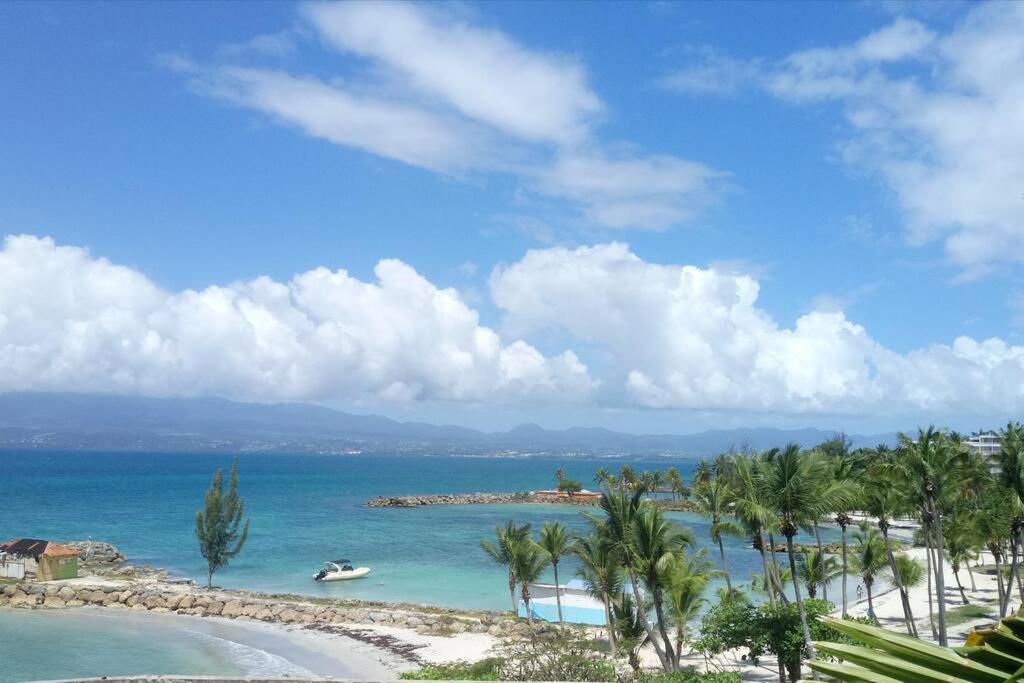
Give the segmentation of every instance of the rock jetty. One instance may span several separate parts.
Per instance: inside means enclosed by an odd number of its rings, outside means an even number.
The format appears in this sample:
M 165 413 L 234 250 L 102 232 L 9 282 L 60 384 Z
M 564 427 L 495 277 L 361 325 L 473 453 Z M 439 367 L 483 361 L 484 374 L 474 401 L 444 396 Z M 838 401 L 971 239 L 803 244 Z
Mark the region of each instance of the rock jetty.
M 375 498 L 367 502 L 368 507 L 416 507 L 434 505 L 502 504 L 511 503 L 538 502 L 538 498 L 535 494 L 521 493 L 479 493 L 423 495 L 388 496 Z

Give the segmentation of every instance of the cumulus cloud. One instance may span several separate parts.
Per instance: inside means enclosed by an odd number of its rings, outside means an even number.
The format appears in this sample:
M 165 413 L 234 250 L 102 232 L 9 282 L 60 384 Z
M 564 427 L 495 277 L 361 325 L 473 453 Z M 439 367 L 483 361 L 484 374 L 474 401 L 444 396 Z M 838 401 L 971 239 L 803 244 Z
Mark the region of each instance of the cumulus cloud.
M 662 265 L 643 261 L 620 242 L 572 249 L 559 248 L 531 251 L 519 262 L 496 269 L 490 281 L 495 303 L 506 312 L 508 329 L 523 335 L 550 333 L 575 338 L 607 355 L 615 377 L 603 377 L 606 386 L 617 380 L 627 400 L 646 407 L 730 412 L 880 414 L 933 414 L 994 412 L 1024 408 L 1024 350 L 994 338 L 980 342 L 966 337 L 902 354 L 883 347 L 839 309 L 815 310 L 799 318 L 791 328 L 781 326 L 757 305 L 760 283 L 750 275 L 685 265 Z
M 1024 250 L 1024 76 L 1024 4 L 995 1 L 974 6 L 949 32 L 938 33 L 917 20 L 904 17 L 847 45 L 821 47 L 797 52 L 774 64 L 731 60 L 721 57 L 706 58 L 684 68 L 679 86 L 693 85 L 686 74 L 713 74 L 727 66 L 731 75 L 756 84 L 779 98 L 798 104 L 832 101 L 842 104 L 849 127 L 838 147 L 847 163 L 876 172 L 896 195 L 905 217 L 909 242 L 917 244 L 941 240 L 949 257 L 970 278 L 1005 263 L 1019 263 Z M 730 93 L 733 89 L 703 89 L 707 92 Z
M 400 260 L 381 260 L 375 269 L 376 282 L 363 282 L 344 271 L 316 268 L 281 283 L 265 277 L 224 286 L 177 292 L 164 291 L 138 271 L 94 257 L 81 248 L 56 245 L 52 240 L 21 236 L 8 238 L 0 252 L 0 391 L 25 390 L 107 391 L 164 395 L 214 394 L 252 400 L 331 399 L 499 401 L 525 397 L 582 397 L 593 387 L 585 366 L 570 352 L 548 358 L 521 339 L 505 344 L 495 331 L 480 324 L 477 312 L 466 305 L 454 290 L 437 288 Z
M 501 31 L 471 23 L 454 8 L 422 4 L 355 2 L 305 4 L 301 11 L 308 30 L 333 52 L 349 57 L 345 79 L 245 66 L 234 63 L 204 65 L 172 55 L 161 61 L 184 75 L 194 91 L 250 109 L 324 140 L 449 175 L 497 173 L 512 175 L 524 188 L 579 208 L 589 223 L 611 228 L 662 229 L 688 220 L 715 195 L 721 174 L 704 165 L 669 155 L 634 152 L 612 155 L 598 133 L 605 105 L 591 87 L 584 66 L 575 56 L 529 48 Z M 220 55 L 235 62 L 248 51 L 222 51 Z M 601 174 L 599 191 L 589 187 L 596 181 L 581 174 Z M 287 32 L 289 41 L 296 41 L 303 31 Z

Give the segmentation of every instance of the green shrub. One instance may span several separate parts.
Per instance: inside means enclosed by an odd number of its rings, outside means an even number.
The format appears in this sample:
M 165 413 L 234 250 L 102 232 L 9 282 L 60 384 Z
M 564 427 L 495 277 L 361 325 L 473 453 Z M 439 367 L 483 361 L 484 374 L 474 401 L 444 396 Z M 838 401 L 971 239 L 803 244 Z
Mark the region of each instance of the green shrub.
M 500 681 L 616 681 L 613 663 L 606 658 L 582 627 L 563 627 L 541 634 L 532 633 L 525 636 L 517 636 L 504 640 L 496 649 L 503 663 L 498 668 Z
M 715 672 L 701 673 L 690 670 L 655 675 L 643 678 L 643 683 L 740 683 L 741 679 L 741 675 L 737 672 Z
M 412 671 L 403 672 L 399 678 L 407 680 L 464 680 L 495 681 L 499 680 L 499 669 L 503 662 L 500 658 L 488 658 L 475 662 L 459 661 L 445 664 L 433 665 L 428 665 Z

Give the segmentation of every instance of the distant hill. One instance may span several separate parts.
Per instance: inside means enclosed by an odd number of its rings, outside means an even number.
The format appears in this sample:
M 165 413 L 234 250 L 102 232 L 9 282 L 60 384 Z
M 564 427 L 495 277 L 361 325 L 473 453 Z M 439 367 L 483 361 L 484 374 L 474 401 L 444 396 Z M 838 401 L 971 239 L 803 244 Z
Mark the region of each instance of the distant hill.
M 762 449 L 794 442 L 810 446 L 832 437 L 835 432 L 810 428 L 795 430 L 756 428 L 708 431 L 687 435 L 637 435 L 596 428 L 576 427 L 564 430 L 548 430 L 533 424 L 522 424 L 506 432 L 485 432 L 458 426 L 396 421 L 382 416 L 352 414 L 312 404 L 296 403 L 265 404 L 236 402 L 220 398 L 156 398 L 85 394 L 20 392 L 0 394 L 0 449 L 139 450 L 199 452 L 214 451 L 343 452 L 372 451 L 487 454 L 538 454 L 543 453 L 611 455 L 615 454 L 696 456 L 712 455 L 733 448 Z M 855 447 L 895 441 L 895 433 L 865 436 L 849 435 Z

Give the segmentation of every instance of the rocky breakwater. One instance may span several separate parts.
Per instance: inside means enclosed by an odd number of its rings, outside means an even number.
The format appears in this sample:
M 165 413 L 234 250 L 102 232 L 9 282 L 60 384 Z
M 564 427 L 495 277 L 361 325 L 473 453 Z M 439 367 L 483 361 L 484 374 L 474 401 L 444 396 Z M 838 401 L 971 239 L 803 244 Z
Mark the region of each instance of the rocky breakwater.
M 511 503 L 536 502 L 535 497 L 527 493 L 476 493 L 421 495 L 387 496 L 375 498 L 367 502 L 368 507 L 400 507 L 407 508 L 434 505 L 502 504 Z
M 488 633 L 495 636 L 505 636 L 530 627 L 509 615 L 487 612 L 464 612 L 435 608 L 352 601 L 309 601 L 299 597 L 287 598 L 245 591 L 212 590 L 152 581 L 98 579 L 94 582 L 77 581 L 25 582 L 0 586 L 0 607 L 39 609 L 59 609 L 90 606 L 119 610 L 147 611 L 254 620 L 273 623 L 290 624 L 345 634 L 359 633 L 343 627 L 381 625 L 409 629 L 425 635 L 450 636 L 459 633 Z
M 96 575 L 105 575 L 119 572 L 124 568 L 127 558 L 117 547 L 110 543 L 99 541 L 88 541 L 75 540 L 62 543 L 78 550 L 80 561 L 80 572 Z

